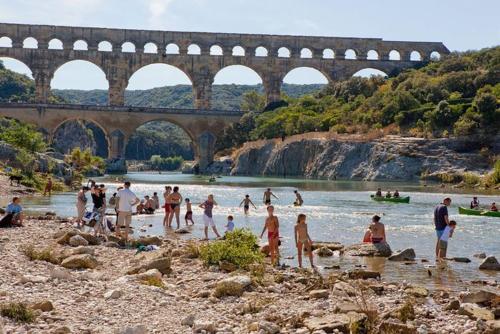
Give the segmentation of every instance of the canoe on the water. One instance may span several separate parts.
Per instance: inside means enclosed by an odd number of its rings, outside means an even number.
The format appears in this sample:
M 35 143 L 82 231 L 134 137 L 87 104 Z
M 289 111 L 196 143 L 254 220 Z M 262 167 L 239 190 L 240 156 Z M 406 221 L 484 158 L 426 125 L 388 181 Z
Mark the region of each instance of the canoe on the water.
M 490 211 L 478 209 L 472 209 L 461 207 L 459 207 L 458 210 L 459 210 L 459 214 L 468 215 L 482 216 L 493 217 L 500 217 L 500 212 L 496 211 Z
M 410 198 L 409 196 L 405 197 L 399 197 L 395 198 L 395 197 L 388 198 L 384 197 L 380 197 L 372 195 L 371 194 L 371 198 L 376 201 L 390 202 L 395 203 L 408 203 L 410 202 Z

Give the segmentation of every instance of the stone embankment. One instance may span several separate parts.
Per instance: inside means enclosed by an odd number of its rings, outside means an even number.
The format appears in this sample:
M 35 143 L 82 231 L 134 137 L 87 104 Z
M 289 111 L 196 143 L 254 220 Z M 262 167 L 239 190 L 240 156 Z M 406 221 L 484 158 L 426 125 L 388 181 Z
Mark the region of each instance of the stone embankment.
M 339 269 L 321 277 L 317 272 L 292 268 L 272 268 L 268 265 L 257 265 L 248 270 L 235 270 L 234 266 L 204 266 L 196 250 L 199 242 L 153 237 L 141 239 L 139 243 L 159 245 L 159 250 L 136 254 L 136 249 L 120 248 L 120 240 L 111 237 L 106 241 L 76 230 L 51 216 L 46 219 L 28 220 L 24 228 L 2 229 L 0 237 L 0 305 L 3 311 L 0 320 L 0 332 L 9 333 L 223 333 L 298 333 L 365 333 L 369 330 L 374 333 L 459 333 L 464 334 L 499 333 L 500 326 L 500 290 L 496 281 L 482 282 L 478 285 L 468 283 L 468 290 L 459 294 L 443 290 L 429 290 L 425 287 L 399 282 L 389 282 L 380 273 L 358 269 L 350 271 Z M 13 303 L 23 303 L 34 319 L 28 323 L 12 320 L 19 312 L 11 312 Z M 341 245 L 323 243 L 320 249 L 342 250 Z M 385 257 L 393 253 L 389 249 L 373 248 L 372 252 L 383 252 Z M 346 251 L 360 255 L 360 246 L 352 246 Z M 406 250 L 400 258 L 412 257 L 411 251 Z M 365 246 L 361 251 L 367 255 L 371 251 Z
M 482 174 L 487 173 L 491 168 L 490 162 L 484 151 L 479 150 L 486 145 L 477 139 L 429 139 L 389 136 L 369 141 L 357 136 L 337 136 L 326 133 L 309 133 L 288 138 L 283 141 L 281 139 L 265 140 L 247 143 L 233 155 L 234 164 L 230 174 L 235 175 L 298 177 L 333 179 L 368 180 L 372 181 L 383 180 L 416 181 L 425 175 L 430 179 L 435 179 L 438 174 L 471 172 Z M 500 155 L 500 136 L 489 141 L 489 155 Z

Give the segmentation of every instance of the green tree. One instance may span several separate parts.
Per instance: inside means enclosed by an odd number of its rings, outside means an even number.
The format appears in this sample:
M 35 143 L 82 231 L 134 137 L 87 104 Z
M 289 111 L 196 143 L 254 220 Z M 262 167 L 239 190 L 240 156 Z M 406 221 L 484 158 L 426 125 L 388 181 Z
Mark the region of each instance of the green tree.
M 252 91 L 246 92 L 243 95 L 242 101 L 241 104 L 241 110 L 246 111 L 261 111 L 264 109 L 266 102 L 266 98 L 263 94 L 259 94 L 257 91 L 253 90 Z

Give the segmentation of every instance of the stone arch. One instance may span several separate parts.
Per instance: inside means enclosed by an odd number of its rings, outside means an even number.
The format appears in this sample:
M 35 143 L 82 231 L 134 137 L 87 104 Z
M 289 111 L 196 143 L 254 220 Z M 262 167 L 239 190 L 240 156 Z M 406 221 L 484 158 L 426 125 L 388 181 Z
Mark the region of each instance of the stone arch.
M 281 58 L 290 58 L 291 56 L 291 52 L 289 48 L 285 47 L 281 47 L 278 49 L 278 53 L 277 56 Z
M 313 51 L 312 53 L 311 49 L 307 48 L 302 48 L 300 52 L 300 58 L 313 58 Z
M 410 61 L 420 61 L 422 60 L 422 56 L 420 52 L 415 50 L 410 53 Z
M 168 54 L 178 54 L 180 53 L 180 49 L 178 45 L 174 43 L 170 43 L 166 45 L 165 49 L 165 53 Z
M 71 89 L 81 89 L 85 90 L 98 89 L 104 89 L 109 90 L 109 83 L 107 79 L 106 74 L 101 66 L 90 59 L 74 59 L 72 60 L 63 62 L 54 67 L 54 71 L 50 83 L 50 87 L 59 86 L 54 88 Z M 83 88 L 79 84 L 86 81 L 80 80 L 76 80 L 75 76 L 81 77 L 85 76 L 90 80 L 94 80 L 101 81 L 101 83 L 106 82 L 106 85 L 96 85 L 99 87 Z M 66 83 L 75 83 L 76 85 L 67 87 Z M 68 72 L 64 71 L 68 70 Z
M 264 46 L 260 46 L 255 49 L 255 56 L 260 57 L 267 57 L 268 55 L 268 50 Z
M 113 51 L 113 45 L 108 41 L 105 40 L 98 43 L 98 51 L 106 52 L 110 52 Z
M 212 91 L 215 91 L 214 86 L 223 85 L 232 85 L 236 84 L 241 85 L 263 85 L 264 83 L 263 77 L 258 70 L 246 65 L 242 65 L 236 64 L 223 67 L 216 72 L 213 78 L 212 87 Z M 230 105 L 229 107 L 225 104 L 226 105 L 221 105 L 220 101 L 215 99 L 213 93 L 211 96 L 211 104 L 212 108 L 217 109 L 240 109 L 240 105 Z
M 324 49 L 322 55 L 323 59 L 333 59 L 335 58 L 335 54 L 333 50 L 329 48 L 325 48 L 327 49 Z
M 242 46 L 238 45 L 237 45 L 232 48 L 232 56 L 236 56 L 240 57 L 241 56 L 245 56 L 245 50 Z
M 61 50 L 64 48 L 64 44 L 63 43 L 60 39 L 56 38 L 52 38 L 49 42 L 48 45 L 48 49 L 52 49 Z
M 88 50 L 88 45 L 87 41 L 83 40 L 84 39 L 79 39 L 73 43 L 73 50 Z
M 182 123 L 175 120 L 167 116 L 165 117 L 161 117 L 149 119 L 146 120 L 137 124 L 132 130 L 125 146 L 125 155 L 129 157 L 133 154 L 137 158 L 141 158 L 141 160 L 145 158 L 148 159 L 150 158 L 140 154 L 144 152 L 139 152 L 137 147 L 134 148 L 133 145 L 141 144 L 138 141 L 137 134 L 140 128 L 149 124 L 160 123 L 166 123 L 172 125 L 176 128 L 180 129 L 189 141 L 189 145 L 192 152 L 194 158 L 199 158 L 198 152 L 197 141 L 196 133 L 193 133 L 189 128 L 184 126 Z M 161 154 L 161 149 L 159 149 L 154 152 L 150 152 L 153 154 Z M 158 146 L 157 144 L 153 144 L 152 147 Z
M 31 37 L 28 37 L 23 40 L 23 48 L 36 49 L 38 48 L 38 42 L 35 38 Z
M 352 76 L 366 77 L 379 76 L 388 77 L 388 75 L 384 70 L 376 68 L 370 67 L 366 68 L 364 68 L 357 70 L 354 74 L 353 72 Z
M 187 54 L 190 55 L 200 55 L 201 53 L 201 49 L 199 45 L 195 44 L 190 44 L 187 49 Z
M 134 43 L 129 41 L 126 41 L 122 43 L 121 48 L 121 52 L 128 53 L 135 53 L 136 51 L 136 47 Z
M 366 55 L 368 57 L 365 59 L 370 60 L 379 60 L 379 55 L 377 51 L 372 49 L 373 50 L 369 50 Z
M 158 52 L 158 46 L 153 42 L 149 42 L 145 44 L 143 48 L 143 52 L 146 53 L 153 54 L 157 54 Z
M 328 73 L 325 73 L 323 70 L 308 66 L 300 66 L 294 68 L 290 70 L 283 76 L 282 81 L 282 85 L 285 84 L 327 84 L 331 81 Z M 305 77 L 307 80 L 303 81 Z
M 11 38 L 6 36 L 2 36 L 1 38 L 0 36 L 0 47 L 7 47 L 11 48 L 12 46 L 12 40 Z
M 441 55 L 440 53 L 436 51 L 432 51 L 429 56 L 431 61 L 439 61 L 441 59 Z
M 391 50 L 389 53 L 389 60 L 395 60 L 400 61 L 401 59 L 401 55 L 399 51 L 395 50 Z
M 230 65 L 220 68 L 215 74 L 213 81 L 215 85 L 220 84 L 227 84 L 225 83 L 216 83 L 216 81 L 220 80 L 220 75 L 224 73 L 225 72 L 232 70 L 241 71 L 247 71 L 247 73 L 253 73 L 253 76 L 255 80 L 258 76 L 258 78 L 261 82 L 263 81 L 263 77 L 259 72 L 258 70 L 247 65 L 242 65 L 236 64 L 234 65 Z
M 223 50 L 221 46 L 215 44 L 210 47 L 209 54 L 215 56 L 222 56 L 223 54 Z
M 105 145 L 105 150 L 102 151 L 106 152 L 100 155 L 105 158 L 109 157 L 111 147 L 111 143 L 109 134 L 106 128 L 99 122 L 91 118 L 81 117 L 65 117 L 65 118 L 56 123 L 54 127 L 50 131 L 49 137 L 51 145 L 56 145 L 57 139 L 56 135 L 58 131 L 66 125 L 67 126 L 72 122 L 84 122 L 86 129 L 91 129 L 94 127 L 100 131 L 103 136 Z M 81 140 L 80 138 L 76 138 L 75 142 Z M 64 140 L 67 141 L 67 136 L 65 136 Z M 70 152 L 68 152 L 61 152 L 66 154 Z M 89 127 L 89 124 L 94 125 Z M 95 153 L 98 153 L 97 149 Z M 98 144 L 96 141 L 96 145 Z
M 353 60 L 357 59 L 357 54 L 355 50 L 353 49 L 346 49 L 344 55 L 346 60 L 347 59 Z
M 2 56 L 0 53 L 0 60 L 6 68 L 13 71 L 27 76 L 32 79 L 33 79 L 33 73 L 31 68 L 22 60 L 8 56 Z

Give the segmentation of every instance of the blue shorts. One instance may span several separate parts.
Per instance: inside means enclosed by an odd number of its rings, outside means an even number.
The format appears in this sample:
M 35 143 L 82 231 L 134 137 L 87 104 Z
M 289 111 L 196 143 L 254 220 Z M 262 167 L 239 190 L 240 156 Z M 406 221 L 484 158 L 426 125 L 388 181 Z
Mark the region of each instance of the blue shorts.
M 444 232 L 444 228 L 443 230 L 436 230 L 436 234 L 438 239 L 442 239 L 441 238 Z

